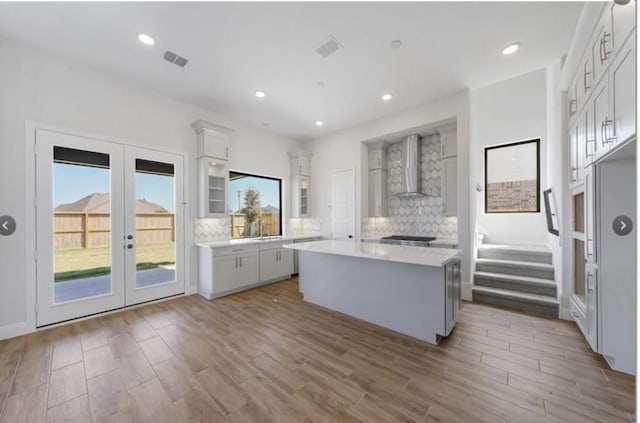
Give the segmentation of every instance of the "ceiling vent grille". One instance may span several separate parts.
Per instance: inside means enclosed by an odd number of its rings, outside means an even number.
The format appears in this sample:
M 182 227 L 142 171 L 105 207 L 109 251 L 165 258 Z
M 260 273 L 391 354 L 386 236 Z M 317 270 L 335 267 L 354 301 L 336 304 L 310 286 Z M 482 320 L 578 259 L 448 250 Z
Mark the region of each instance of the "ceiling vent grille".
M 317 49 L 316 47 L 316 52 L 323 57 L 327 57 L 336 51 L 343 47 L 333 36 L 329 36 Z
M 164 54 L 163 56 L 164 60 L 165 60 L 176 65 L 184 68 L 187 63 L 188 63 L 188 59 L 185 58 L 177 55 L 177 54 L 167 50 Z

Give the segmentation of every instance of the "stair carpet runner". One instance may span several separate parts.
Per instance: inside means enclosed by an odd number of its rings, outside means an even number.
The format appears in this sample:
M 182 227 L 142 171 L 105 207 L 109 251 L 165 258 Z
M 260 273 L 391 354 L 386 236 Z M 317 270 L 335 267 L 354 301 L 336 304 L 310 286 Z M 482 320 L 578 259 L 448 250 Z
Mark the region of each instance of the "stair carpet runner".
M 532 314 L 557 318 L 559 308 L 551 253 L 546 247 L 532 246 L 518 246 L 485 244 L 478 247 L 478 257 L 476 261 L 476 271 L 474 275 L 473 301 L 506 307 Z

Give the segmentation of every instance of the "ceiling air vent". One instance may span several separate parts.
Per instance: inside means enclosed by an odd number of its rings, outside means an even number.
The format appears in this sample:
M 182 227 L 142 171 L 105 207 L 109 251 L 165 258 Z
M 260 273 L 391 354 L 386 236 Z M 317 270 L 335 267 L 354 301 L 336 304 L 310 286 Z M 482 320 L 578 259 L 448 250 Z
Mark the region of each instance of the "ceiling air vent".
M 183 67 L 188 63 L 187 59 L 167 50 L 162 57 L 169 62 L 181 67 Z
M 316 47 L 316 52 L 323 57 L 327 57 L 336 51 L 343 47 L 333 36 L 329 36 L 317 49 Z

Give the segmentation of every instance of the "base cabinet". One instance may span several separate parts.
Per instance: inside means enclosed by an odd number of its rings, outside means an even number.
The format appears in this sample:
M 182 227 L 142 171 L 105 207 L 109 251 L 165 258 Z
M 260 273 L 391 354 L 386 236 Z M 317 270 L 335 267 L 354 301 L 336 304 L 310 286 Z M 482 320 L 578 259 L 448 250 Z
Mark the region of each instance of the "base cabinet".
M 260 251 L 260 282 L 270 281 L 289 277 L 294 273 L 293 258 L 293 250 L 289 249 L 279 248 L 265 251 Z

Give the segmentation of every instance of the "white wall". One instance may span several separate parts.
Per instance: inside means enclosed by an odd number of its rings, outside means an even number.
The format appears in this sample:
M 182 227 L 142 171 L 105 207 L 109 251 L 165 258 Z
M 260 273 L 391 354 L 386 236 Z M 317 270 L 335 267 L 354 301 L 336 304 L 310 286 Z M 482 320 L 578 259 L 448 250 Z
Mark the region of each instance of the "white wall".
M 472 228 L 485 235 L 485 242 L 516 244 L 547 245 L 547 231 L 542 194 L 540 198 L 540 213 L 512 213 L 488 214 L 484 213 L 484 147 L 521 140 L 540 138 L 540 184 L 541 192 L 547 187 L 546 160 L 546 75 L 545 68 L 485 87 L 470 91 L 470 143 L 471 155 L 470 166 L 472 191 L 471 202 Z M 474 189 L 478 183 L 483 190 L 479 192 Z
M 196 257 L 192 243 L 192 234 L 196 213 L 195 135 L 189 123 L 201 118 L 232 128 L 230 168 L 285 178 L 285 191 L 288 187 L 289 167 L 287 151 L 300 146 L 297 142 L 243 126 L 225 117 L 198 107 L 184 103 L 96 70 L 58 58 L 36 49 L 0 38 L 0 215 L 13 215 L 17 222 L 17 231 L 10 237 L 0 237 L 0 338 L 33 329 L 30 325 L 34 317 L 33 304 L 27 304 L 27 292 L 35 287 L 33 257 L 27 257 L 27 236 L 32 236 L 34 227 L 31 186 L 34 176 L 31 171 L 33 156 L 26 156 L 25 135 L 25 120 L 34 121 L 100 136 L 120 138 L 128 143 L 186 153 L 188 179 L 188 216 L 187 235 L 189 288 L 194 290 L 196 279 Z
M 361 221 L 367 193 L 362 191 L 362 178 L 368 169 L 366 149 L 361 142 L 395 133 L 450 119 L 457 118 L 458 156 L 458 238 L 459 246 L 463 251 L 463 281 L 468 282 L 470 273 L 469 252 L 471 248 L 469 234 L 469 176 L 468 172 L 469 148 L 469 95 L 467 90 L 459 93 L 407 111 L 348 129 L 312 142 L 313 159 L 312 164 L 311 194 L 313 215 L 323 219 L 323 236 L 330 237 L 331 225 L 331 215 L 329 207 L 329 176 L 334 171 L 342 169 L 354 169 L 356 177 L 355 185 L 356 201 L 356 238 L 360 240 Z

